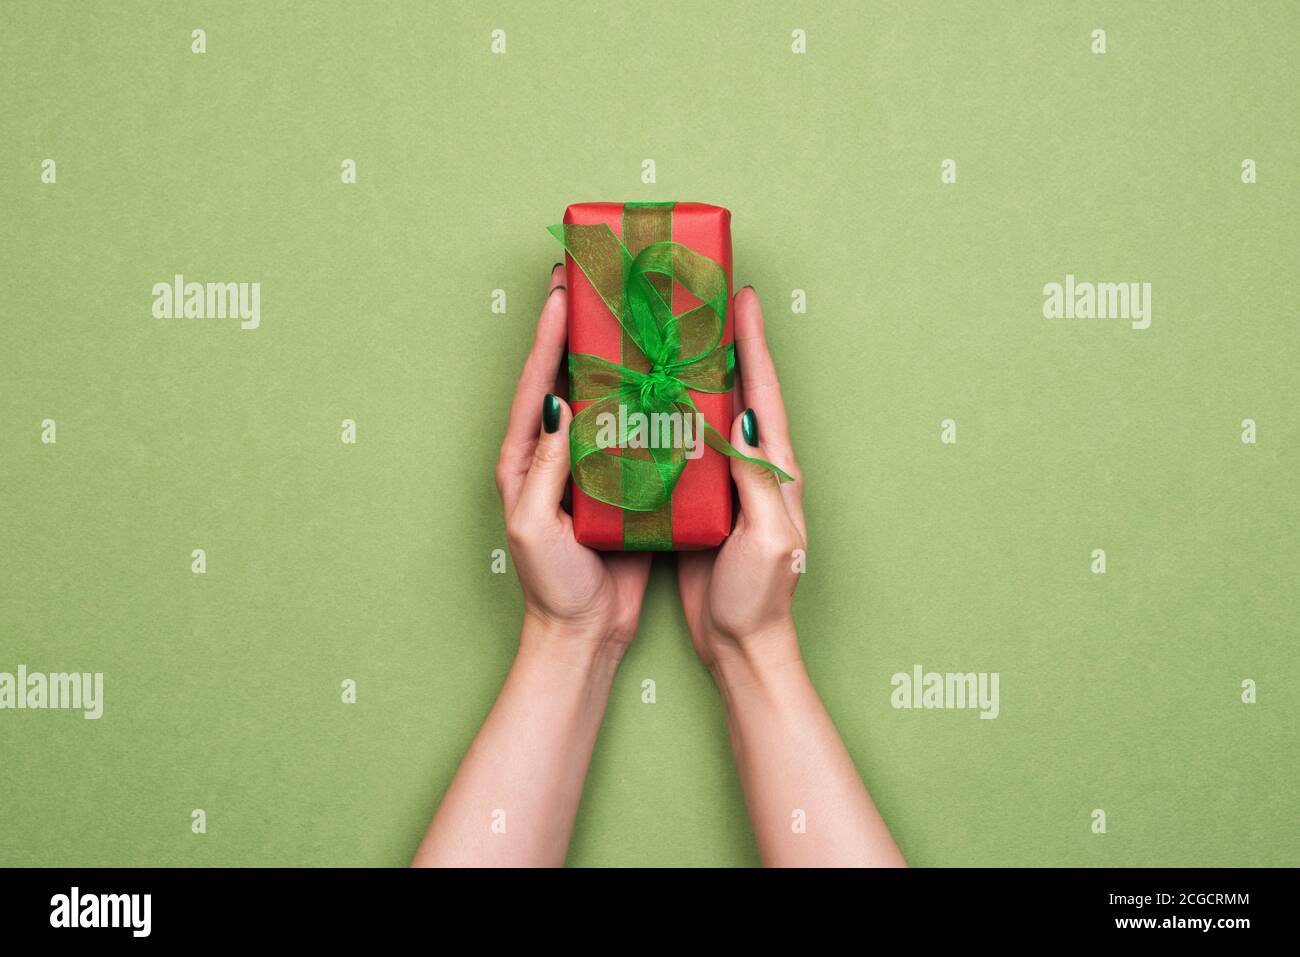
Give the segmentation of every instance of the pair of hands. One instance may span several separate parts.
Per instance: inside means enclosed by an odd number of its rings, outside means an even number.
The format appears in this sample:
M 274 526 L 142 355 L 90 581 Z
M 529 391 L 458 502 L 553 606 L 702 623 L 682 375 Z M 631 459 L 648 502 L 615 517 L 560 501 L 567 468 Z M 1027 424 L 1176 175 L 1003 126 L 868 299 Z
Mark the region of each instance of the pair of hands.
M 525 598 L 525 640 L 545 643 L 544 653 L 562 660 L 589 661 L 595 656 L 618 662 L 634 636 L 650 568 L 649 553 L 600 552 L 577 543 L 562 501 L 570 471 L 568 434 L 573 412 L 561 399 L 558 428 L 548 433 L 541 423 L 542 402 L 557 391 L 557 378 L 566 353 L 567 301 L 563 267 L 557 265 L 510 411 L 509 422 L 496 469 L 496 480 L 503 502 L 508 540 Z M 759 446 L 745 441 L 741 410 L 752 409 L 764 458 L 781 466 L 795 481 L 780 484 L 768 470 L 740 460 L 729 460 L 740 499 L 740 511 L 732 534 L 718 550 L 678 554 L 679 588 L 692 641 L 705 664 L 715 671 L 732 659 L 783 659 L 798 658 L 790 607 L 799 576 L 795 569 L 795 550 L 806 548 L 802 481 L 789 439 L 787 418 L 775 369 L 766 344 L 760 303 L 751 286 L 735 294 L 733 308 L 738 370 L 731 441 L 738 450 L 757 456 Z
M 491 710 L 467 751 L 414 857 L 418 866 L 560 866 L 565 860 L 589 764 L 618 664 L 635 634 L 652 558 L 648 553 L 601 552 L 579 545 L 562 504 L 569 475 L 570 409 L 554 396 L 566 347 L 567 293 L 557 266 L 512 408 L 496 474 L 504 505 L 509 542 L 524 593 L 525 613 L 518 655 Z M 731 444 L 775 463 L 796 479 L 780 485 L 767 469 L 737 459 L 729 462 L 741 501 L 735 529 L 719 550 L 678 554 L 680 594 L 694 645 L 713 675 L 727 714 L 727 729 L 761 858 L 771 866 L 895 866 L 905 864 L 803 666 L 790 610 L 798 576 L 795 551 L 806 547 L 801 483 L 789 440 L 786 413 L 764 335 L 758 298 L 748 287 L 733 298 L 734 329 L 740 370 L 736 398 Z

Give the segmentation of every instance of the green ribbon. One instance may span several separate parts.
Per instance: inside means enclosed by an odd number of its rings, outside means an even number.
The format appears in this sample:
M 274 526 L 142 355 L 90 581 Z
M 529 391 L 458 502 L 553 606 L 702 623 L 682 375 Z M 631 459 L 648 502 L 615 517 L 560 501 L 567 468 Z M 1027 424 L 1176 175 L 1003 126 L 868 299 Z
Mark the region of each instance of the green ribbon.
M 608 225 L 565 224 L 548 227 L 586 276 L 624 332 L 622 360 L 640 368 L 621 365 L 592 354 L 569 354 L 570 400 L 591 403 L 576 414 L 570 432 L 571 466 L 576 486 L 592 498 L 632 512 L 653 512 L 668 504 L 689 460 L 682 442 L 650 441 L 649 455 L 627 447 L 635 412 L 647 416 L 653 438 L 659 438 L 666 419 L 656 419 L 655 414 L 677 413 L 695 423 L 698 410 L 688 390 L 721 394 L 733 389 L 735 357 L 733 344 L 721 344 L 729 299 L 726 273 L 718 263 L 677 242 L 651 241 L 633 255 Z M 706 421 L 701 439 L 721 454 L 768 468 L 783 482 L 792 478 L 777 466 L 739 452 Z M 661 290 L 670 295 L 674 279 L 698 299 L 701 304 L 676 316 Z M 600 440 L 602 413 L 609 413 L 618 424 L 617 449 Z M 642 543 L 642 547 L 671 549 L 671 528 L 668 541 Z

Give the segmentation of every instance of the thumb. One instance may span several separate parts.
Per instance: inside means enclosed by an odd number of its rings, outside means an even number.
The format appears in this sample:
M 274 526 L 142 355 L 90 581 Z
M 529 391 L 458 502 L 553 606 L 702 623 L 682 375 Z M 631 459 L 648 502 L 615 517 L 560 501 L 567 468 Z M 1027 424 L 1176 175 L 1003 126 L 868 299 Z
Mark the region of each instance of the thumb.
M 573 416 L 567 404 L 556 395 L 547 393 L 542 402 L 540 429 L 531 464 L 524 481 L 517 507 L 525 509 L 527 514 L 547 514 L 559 509 L 570 471 L 569 429 Z
M 765 527 L 788 523 L 788 516 L 776 476 L 767 468 L 733 457 L 730 462 L 732 476 L 739 493 L 741 511 L 747 521 Z M 733 421 L 731 444 L 742 453 L 755 457 L 760 457 L 759 443 L 760 438 L 757 420 L 753 409 L 747 409 Z

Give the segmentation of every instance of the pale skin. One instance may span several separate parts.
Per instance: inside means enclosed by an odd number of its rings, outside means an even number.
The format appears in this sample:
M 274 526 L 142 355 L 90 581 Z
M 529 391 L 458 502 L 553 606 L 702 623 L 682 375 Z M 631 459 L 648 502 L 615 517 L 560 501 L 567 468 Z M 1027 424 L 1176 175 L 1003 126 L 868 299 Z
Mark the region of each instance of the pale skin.
M 513 403 L 496 471 L 511 552 L 524 594 L 524 616 L 518 653 L 501 692 L 447 790 L 414 858 L 413 866 L 558 866 L 563 865 L 592 752 L 617 668 L 635 633 L 650 568 L 650 554 L 602 552 L 578 544 L 562 500 L 569 473 L 569 408 L 561 401 L 559 428 L 548 434 L 538 421 L 544 397 L 554 391 L 565 351 L 567 294 L 557 266 Z M 730 439 L 740 451 L 777 463 L 796 480 L 779 485 L 770 471 L 742 461 L 730 461 L 741 504 L 735 527 L 721 549 L 677 555 L 681 600 L 694 647 L 719 688 L 726 711 L 728 731 L 761 858 L 767 866 L 904 866 L 903 859 L 805 670 L 792 615 L 797 550 L 807 548 L 802 476 L 794 456 L 783 399 L 767 344 L 758 296 L 747 286 L 733 300 L 738 369 L 737 410 L 751 408 L 759 424 L 758 446 L 747 443 L 737 414 Z

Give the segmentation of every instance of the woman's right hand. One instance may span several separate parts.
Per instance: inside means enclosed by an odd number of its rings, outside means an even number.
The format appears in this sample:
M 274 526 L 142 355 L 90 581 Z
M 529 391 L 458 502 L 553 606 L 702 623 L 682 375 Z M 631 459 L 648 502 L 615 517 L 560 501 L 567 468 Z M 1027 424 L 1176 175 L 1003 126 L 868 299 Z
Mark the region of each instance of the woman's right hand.
M 740 510 L 733 532 L 719 550 L 679 553 L 679 586 L 685 614 L 696 650 L 715 676 L 735 660 L 779 664 L 800 660 L 791 611 L 793 596 L 806 557 L 807 539 L 803 508 L 803 480 L 793 454 L 784 404 L 772 359 L 767 348 L 760 304 L 752 287 L 745 287 L 732 299 L 738 367 L 736 391 L 743 412 L 733 421 L 731 442 L 739 451 L 774 462 L 795 479 L 781 484 L 770 470 L 738 459 L 729 460 L 739 494 Z
M 740 498 L 740 513 L 730 538 L 715 552 L 680 553 L 678 557 L 680 594 L 695 647 L 716 681 L 726 710 L 728 731 L 760 854 L 768 866 L 905 866 L 905 862 L 864 785 L 803 664 L 792 616 L 792 598 L 806 559 L 807 536 L 803 510 L 803 483 L 790 442 L 786 413 L 772 360 L 767 348 L 758 296 L 747 286 L 733 300 L 736 348 L 741 376 L 736 387 L 746 411 L 734 421 L 731 441 L 738 449 L 778 465 L 795 479 L 779 485 L 769 470 L 735 458 L 730 465 Z

